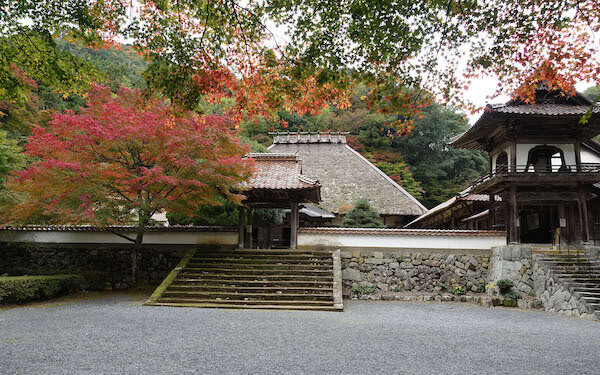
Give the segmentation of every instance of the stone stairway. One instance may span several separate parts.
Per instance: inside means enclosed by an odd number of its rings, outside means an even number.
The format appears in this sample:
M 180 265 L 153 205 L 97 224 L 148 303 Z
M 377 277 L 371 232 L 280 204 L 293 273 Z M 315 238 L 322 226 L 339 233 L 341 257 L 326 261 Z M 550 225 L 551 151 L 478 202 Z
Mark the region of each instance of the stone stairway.
M 145 304 L 150 305 L 222 308 L 285 309 L 324 310 L 343 311 L 340 251 L 325 252 L 290 250 L 245 250 L 214 250 L 208 251 L 190 250 L 179 264 L 167 277 Z
M 570 308 L 578 308 L 579 315 L 584 314 L 594 315 L 595 319 L 600 320 L 600 263 L 597 259 L 587 256 L 585 252 L 579 251 L 573 251 L 569 254 L 553 251 L 540 254 L 536 254 L 536 261 L 546 272 L 554 291 L 561 289 L 565 292 L 571 294 L 573 300 L 563 297 L 564 301 L 571 304 Z M 558 306 L 561 303 L 555 298 L 550 304 Z M 557 306 L 553 309 L 559 310 Z

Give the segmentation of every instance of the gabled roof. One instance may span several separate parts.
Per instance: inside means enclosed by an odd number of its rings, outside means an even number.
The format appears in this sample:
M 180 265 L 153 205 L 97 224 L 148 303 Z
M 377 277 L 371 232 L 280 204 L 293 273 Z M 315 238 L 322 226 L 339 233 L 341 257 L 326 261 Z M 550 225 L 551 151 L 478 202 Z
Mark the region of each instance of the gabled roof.
M 270 151 L 274 152 L 297 153 L 302 160 L 302 165 L 304 173 L 319 180 L 322 186 L 321 191 L 322 202 L 318 206 L 330 212 L 339 213 L 342 206 L 353 206 L 358 199 L 367 199 L 373 207 L 382 215 L 405 215 L 418 216 L 426 211 L 425 207 L 394 181 L 365 158 L 346 144 L 345 133 L 321 133 L 317 134 L 309 133 L 280 133 L 275 137 L 274 144 L 269 147 Z M 325 142 L 331 136 L 332 141 Z
M 410 227 L 426 219 L 450 209 L 456 205 L 462 202 L 489 202 L 489 195 L 485 194 L 474 194 L 470 192 L 470 188 L 468 188 L 446 201 L 439 204 L 414 220 L 406 225 L 405 228 Z M 495 200 L 498 202 L 502 200 L 500 196 L 495 196 Z
M 461 135 L 453 139 L 450 144 L 455 147 L 468 149 L 485 150 L 491 138 L 499 133 L 502 127 L 506 128 L 517 125 L 521 127 L 519 131 L 530 134 L 542 127 L 547 131 L 555 131 L 559 129 L 567 134 L 577 131 L 583 137 L 591 138 L 600 132 L 600 106 L 594 104 L 583 95 L 579 93 L 569 96 L 559 90 L 551 90 L 543 83 L 538 86 L 535 96 L 535 104 L 530 104 L 518 98 L 503 104 L 488 104 L 483 113 L 473 126 Z M 591 109 L 592 115 L 587 125 L 578 127 L 580 118 Z M 519 127 L 509 131 L 515 132 Z
M 309 189 L 315 188 L 320 186 L 318 180 L 302 175 L 302 166 L 301 161 L 296 154 L 282 153 L 250 153 L 245 156 L 254 160 L 256 169 L 251 179 L 246 182 L 246 187 L 252 189 L 296 190 Z

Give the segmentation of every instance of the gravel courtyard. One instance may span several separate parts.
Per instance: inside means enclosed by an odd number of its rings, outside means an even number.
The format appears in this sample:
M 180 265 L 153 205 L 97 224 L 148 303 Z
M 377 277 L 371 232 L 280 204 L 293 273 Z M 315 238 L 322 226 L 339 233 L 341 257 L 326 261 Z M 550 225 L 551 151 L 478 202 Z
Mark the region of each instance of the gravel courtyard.
M 272 374 L 276 373 L 303 374 L 600 374 L 600 323 L 541 312 L 483 308 L 473 305 L 455 304 L 347 301 L 344 313 L 326 312 L 235 310 L 224 310 L 141 306 L 142 299 L 139 295 L 118 294 L 83 300 L 64 300 L 0 311 L 0 374 Z

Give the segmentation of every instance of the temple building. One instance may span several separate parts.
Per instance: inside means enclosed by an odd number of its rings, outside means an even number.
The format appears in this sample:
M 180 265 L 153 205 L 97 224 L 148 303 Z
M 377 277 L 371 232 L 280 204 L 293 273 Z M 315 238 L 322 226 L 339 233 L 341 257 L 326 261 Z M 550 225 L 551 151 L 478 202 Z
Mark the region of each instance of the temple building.
M 260 247 L 265 248 L 278 247 L 295 249 L 297 245 L 297 231 L 299 227 L 300 207 L 311 202 L 314 206 L 321 201 L 321 186 L 318 180 L 308 177 L 302 173 L 302 163 L 296 154 L 274 153 L 253 153 L 246 156 L 255 162 L 255 171 L 251 179 L 246 182 L 244 193 L 245 197 L 239 209 L 239 231 L 238 248 L 253 248 Z M 286 220 L 280 225 L 253 225 L 253 212 L 257 209 L 282 209 L 287 210 Z
M 600 145 L 592 139 L 600 133 L 600 108 L 579 93 L 573 96 L 549 88 L 541 83 L 536 92 L 534 106 L 518 99 L 499 105 L 488 105 L 483 114 L 471 128 L 450 143 L 454 147 L 488 152 L 490 157 L 489 173 L 477 180 L 464 192 L 424 214 L 408 225 L 414 228 L 421 227 L 455 229 L 462 228 L 506 230 L 509 243 L 557 243 L 557 241 L 578 244 L 600 244 Z M 587 123 L 583 124 L 579 121 L 590 110 L 591 115 Z
M 306 132 L 302 133 L 273 133 L 273 143 L 269 148 L 270 152 L 296 154 L 301 161 L 303 174 L 319 181 L 321 185 L 321 201 L 316 205 L 305 205 L 300 220 L 310 226 L 340 226 L 343 215 L 360 199 L 367 199 L 373 208 L 378 211 L 384 224 L 389 227 L 401 227 L 426 212 L 427 210 L 421 203 L 383 172 L 347 144 L 345 133 L 339 132 L 313 133 Z

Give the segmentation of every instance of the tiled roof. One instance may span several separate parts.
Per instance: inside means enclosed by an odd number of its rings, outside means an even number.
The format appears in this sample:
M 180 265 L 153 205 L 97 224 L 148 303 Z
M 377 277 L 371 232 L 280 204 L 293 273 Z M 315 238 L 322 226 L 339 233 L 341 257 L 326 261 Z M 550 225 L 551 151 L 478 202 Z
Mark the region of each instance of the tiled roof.
M 105 227 L 88 225 L 24 225 L 22 226 L 6 226 L 0 227 L 0 230 L 5 231 L 56 231 L 67 232 L 76 231 L 99 232 L 107 231 L 124 232 L 137 232 L 137 225 L 114 225 Z M 146 232 L 224 232 L 237 231 L 237 228 L 233 227 L 209 226 L 182 226 L 177 225 L 173 226 L 147 226 L 145 229 Z
M 268 134 L 273 135 L 273 144 L 284 144 L 307 143 L 340 143 L 345 144 L 347 132 L 272 132 Z
M 468 201 L 489 202 L 489 195 L 485 194 L 475 194 L 469 193 L 470 187 L 455 196 L 444 202 L 443 202 L 429 210 L 425 213 L 409 223 L 405 226 L 407 227 L 417 223 L 435 214 L 443 211 L 453 206 L 458 202 L 463 201 Z M 500 196 L 496 195 L 494 200 L 498 202 L 502 200 Z
M 267 153 L 253 153 L 246 156 L 254 160 L 256 171 L 250 180 L 246 183 L 246 187 L 252 189 L 298 190 L 303 189 L 312 189 L 320 186 L 318 180 L 302 175 L 301 161 L 296 154 L 282 153 L 275 153 L 271 154 Z
M 490 137 L 497 132 L 499 127 L 505 126 L 507 118 L 517 120 L 522 124 L 524 129 L 529 128 L 532 120 L 535 127 L 546 126 L 547 119 L 554 119 L 554 123 L 565 122 L 561 126 L 566 130 L 577 127 L 580 118 L 592 108 L 592 114 L 587 127 L 577 129 L 581 132 L 580 136 L 592 138 L 600 131 L 598 120 L 600 112 L 600 106 L 591 102 L 588 98 L 579 93 L 569 96 L 557 90 L 549 91 L 545 84 L 540 84 L 535 95 L 535 104 L 529 104 L 518 98 L 503 104 L 493 104 L 487 105 L 481 116 L 472 127 L 462 134 L 452 139 L 450 144 L 455 147 L 485 151 Z
M 484 236 L 505 237 L 507 233 L 503 231 L 481 230 L 452 230 L 430 229 L 408 229 L 354 228 L 324 227 L 309 227 L 307 228 L 300 228 L 298 233 L 325 234 L 341 234 L 350 235 L 373 234 L 396 235 L 423 235 L 446 236 Z
M 321 209 L 334 213 L 344 212 L 343 207 L 352 207 L 358 199 L 367 199 L 373 208 L 383 215 L 402 215 L 419 216 L 427 210 L 423 205 L 393 180 L 369 161 L 345 143 L 297 143 L 289 143 L 279 140 L 268 148 L 274 152 L 288 152 L 297 153 L 302 160 L 303 173 L 318 179 L 321 185 L 321 192 L 322 200 L 319 205 Z
M 525 115 L 538 115 L 553 116 L 572 115 L 583 116 L 590 108 L 590 106 L 578 105 L 556 104 L 544 104 L 528 105 L 524 104 L 518 105 L 503 105 L 487 106 L 492 113 L 518 114 Z M 594 106 L 593 113 L 600 113 L 600 106 Z

